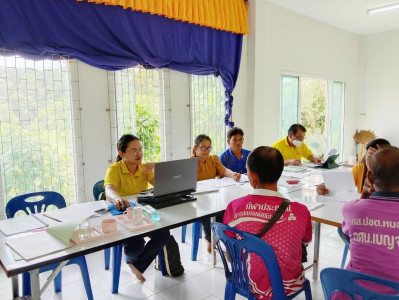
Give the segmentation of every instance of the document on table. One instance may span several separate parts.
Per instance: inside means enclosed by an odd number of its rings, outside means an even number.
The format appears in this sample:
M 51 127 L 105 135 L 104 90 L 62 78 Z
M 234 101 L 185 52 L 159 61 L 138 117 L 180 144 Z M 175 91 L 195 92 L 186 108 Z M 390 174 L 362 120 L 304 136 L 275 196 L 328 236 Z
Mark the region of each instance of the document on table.
M 325 183 L 326 188 L 329 190 L 329 194 L 322 197 L 329 197 L 329 198 L 343 202 L 346 202 L 357 198 L 358 197 L 354 180 L 353 175 L 349 170 L 333 170 L 329 171 L 321 172 L 321 174 Z
M 98 200 L 100 201 L 95 201 L 79 204 L 74 205 L 64 208 L 56 210 L 45 212 L 44 215 L 50 218 L 57 220 L 61 222 L 67 222 L 78 218 L 83 215 L 94 215 L 98 212 L 100 213 L 108 210 L 108 207 L 103 200 Z
M 43 232 L 35 233 L 8 239 L 6 240 L 6 244 L 26 260 L 29 260 L 35 258 L 65 249 L 69 247 L 69 243 L 68 245 L 62 242 L 44 230 Z
M 205 181 L 199 181 L 198 183 L 197 181 L 196 191 L 191 194 L 197 195 L 196 194 L 208 193 L 213 192 L 218 192 L 219 190 L 218 188 L 211 186 L 210 186 L 203 182 Z
M 0 229 L 3 233 L 3 234 L 7 236 L 16 234 L 29 231 L 35 229 L 46 227 L 47 225 L 46 223 L 37 218 L 32 215 L 25 215 L 27 216 L 22 216 L 9 219 L 3 220 L 0 221 Z
M 286 171 L 285 170 L 282 172 L 282 176 L 287 177 L 289 177 L 300 178 L 300 179 L 308 176 L 311 175 L 309 171 L 300 172 L 296 172 Z
M 201 181 L 201 185 L 210 187 L 215 188 L 220 188 L 228 186 L 236 185 L 237 183 L 233 180 L 215 179 L 210 179 Z
M 48 227 L 47 230 L 37 233 L 33 233 L 13 238 L 7 239 L 5 243 L 26 260 L 32 259 L 68 248 L 70 245 L 70 239 L 73 233 L 81 222 L 92 214 L 92 212 L 85 212 L 78 218 L 76 218 L 67 222 L 62 222 L 58 224 Z
M 294 166 L 285 166 L 284 169 L 284 171 L 291 172 L 303 172 L 307 171 L 307 168 L 306 167 Z

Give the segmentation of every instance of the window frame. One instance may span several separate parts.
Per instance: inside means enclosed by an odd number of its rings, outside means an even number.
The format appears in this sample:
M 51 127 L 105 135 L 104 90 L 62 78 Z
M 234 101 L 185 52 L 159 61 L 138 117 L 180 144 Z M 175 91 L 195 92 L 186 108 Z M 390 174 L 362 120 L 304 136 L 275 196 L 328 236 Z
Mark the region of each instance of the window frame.
M 337 149 L 337 153 L 341 154 L 339 160 L 343 161 L 342 155 L 344 148 L 344 140 L 345 128 L 344 124 L 345 118 L 346 96 L 346 84 L 345 80 L 333 79 L 327 76 L 314 75 L 302 73 L 297 73 L 285 71 L 280 71 L 280 98 L 279 125 L 280 139 L 287 135 L 282 132 L 282 106 L 283 86 L 283 82 L 282 80 L 283 76 L 287 76 L 294 77 L 298 78 L 297 105 L 297 120 L 296 122 L 301 124 L 302 120 L 301 115 L 301 90 L 302 82 L 303 78 L 307 78 L 311 79 L 327 81 L 326 118 L 325 130 L 326 132 L 326 140 L 327 142 L 324 151 L 326 156 L 328 150 L 332 148 L 332 134 L 331 130 L 332 126 L 332 121 L 333 91 L 333 83 L 343 83 L 342 100 L 342 105 L 341 118 L 342 122 L 341 126 L 340 149 Z

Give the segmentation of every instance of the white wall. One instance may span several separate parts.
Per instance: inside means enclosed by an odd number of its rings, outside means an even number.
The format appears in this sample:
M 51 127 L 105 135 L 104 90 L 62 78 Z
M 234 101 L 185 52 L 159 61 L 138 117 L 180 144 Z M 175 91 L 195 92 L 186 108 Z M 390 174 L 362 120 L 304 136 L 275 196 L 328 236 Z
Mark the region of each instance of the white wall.
M 361 115 L 357 124 L 357 129 L 368 129 L 373 130 L 378 137 L 382 137 L 387 139 L 393 144 L 399 146 L 399 137 L 397 133 L 399 126 L 399 116 L 398 118 L 399 105 L 399 31 L 392 32 L 368 36 L 363 38 L 364 66 L 362 76 L 365 82 L 361 86 L 359 109 Z
M 360 37 L 320 22 L 288 11 L 263 1 L 251 1 L 249 7 L 249 19 L 250 33 L 248 37 L 248 61 L 246 65 L 242 65 L 241 69 L 245 68 L 248 76 L 248 90 L 254 90 L 248 93 L 254 102 L 251 113 L 249 113 L 248 127 L 253 133 L 253 146 L 270 145 L 279 138 L 280 111 L 280 76 L 282 72 L 296 73 L 346 82 L 346 93 L 344 135 L 344 160 L 350 154 L 354 153 L 354 145 L 352 137 L 355 131 L 358 113 L 357 97 L 358 93 L 358 81 L 360 57 Z
M 111 157 L 110 116 L 108 111 L 109 107 L 107 71 L 93 67 L 79 61 L 78 64 L 79 94 L 81 109 L 80 115 L 81 117 L 82 146 L 84 167 L 82 176 L 78 176 L 78 199 L 81 203 L 85 199 L 79 194 L 84 192 L 86 201 L 93 200 L 92 188 L 96 182 L 104 178 L 106 170 L 110 164 Z M 83 180 L 84 186 L 81 185 Z

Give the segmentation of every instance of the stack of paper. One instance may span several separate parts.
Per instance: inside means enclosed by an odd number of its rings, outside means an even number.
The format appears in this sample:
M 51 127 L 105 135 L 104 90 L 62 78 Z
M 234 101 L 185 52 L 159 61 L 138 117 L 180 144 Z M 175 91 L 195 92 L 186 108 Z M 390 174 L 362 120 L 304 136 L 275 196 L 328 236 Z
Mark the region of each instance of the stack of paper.
M 289 177 L 299 178 L 303 178 L 309 176 L 310 174 L 310 172 L 297 172 L 285 171 L 285 169 L 282 173 L 282 176 Z
M 37 218 L 32 215 L 26 215 L 28 216 L 23 216 L 5 220 L 1 220 L 0 223 L 0 229 L 3 233 L 3 234 L 7 236 L 16 234 L 29 231 L 35 229 L 42 228 L 47 226 L 48 225 L 43 222 L 42 222 Z
M 74 216 L 74 219 L 51 226 L 48 227 L 46 231 L 24 235 L 14 238 L 7 239 L 5 243 L 26 260 L 32 259 L 68 248 L 70 245 L 70 239 L 73 233 L 81 222 L 91 216 L 93 211 L 85 212 L 80 211 L 79 214 Z M 62 215 L 63 217 L 67 216 L 70 217 L 70 210 L 68 210 L 68 214 Z M 60 211 L 65 210 L 68 208 L 66 208 L 58 210 Z

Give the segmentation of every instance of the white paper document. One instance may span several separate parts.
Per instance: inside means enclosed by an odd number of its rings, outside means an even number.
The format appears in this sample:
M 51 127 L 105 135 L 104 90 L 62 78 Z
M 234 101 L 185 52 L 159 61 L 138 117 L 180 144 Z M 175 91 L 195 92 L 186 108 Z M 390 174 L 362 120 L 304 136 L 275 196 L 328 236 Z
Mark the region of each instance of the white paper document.
M 310 175 L 310 172 L 309 171 L 303 172 L 295 172 L 287 171 L 283 171 L 281 176 L 288 177 L 301 178 L 299 179 L 306 177 Z
M 31 215 L 25 215 L 27 216 L 22 216 L 0 221 L 0 229 L 3 233 L 3 234 L 7 236 L 16 234 L 29 231 L 35 229 L 46 227 L 47 223 L 41 222 L 37 219 Z
M 45 212 L 44 215 L 50 218 L 57 220 L 61 222 L 66 222 L 77 219 L 84 215 L 92 215 L 96 214 L 96 211 L 102 212 L 104 210 L 108 209 L 108 207 L 103 200 L 98 200 L 100 201 L 95 201 L 84 203 L 78 205 L 74 205 L 64 208 L 56 210 Z
M 18 237 L 7 239 L 6 244 L 26 260 L 29 260 L 35 258 L 55 252 L 68 248 L 69 246 L 57 239 L 47 232 L 43 231 L 38 233 L 30 234 Z
M 203 182 L 205 181 L 198 181 L 197 184 L 196 191 L 191 194 L 195 195 L 198 194 L 214 192 L 218 192 L 219 190 L 218 188 L 211 186 L 210 186 Z
M 321 172 L 321 174 L 325 183 L 326 188 L 329 190 L 329 194 L 322 197 L 328 197 L 335 200 L 345 202 L 355 199 L 358 197 L 354 180 L 353 175 L 349 170 L 331 170 L 329 171 Z
M 254 190 L 250 183 L 251 182 L 247 182 L 238 186 L 240 188 L 246 189 L 250 191 L 253 191 Z
M 225 179 L 211 179 L 200 181 L 203 186 L 206 186 L 216 188 L 220 188 L 228 186 L 237 185 L 237 184 L 238 183 L 231 179 L 232 180 L 227 180 L 227 178 Z

